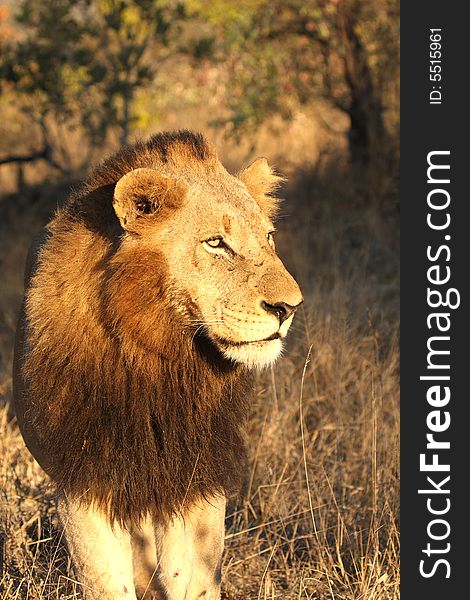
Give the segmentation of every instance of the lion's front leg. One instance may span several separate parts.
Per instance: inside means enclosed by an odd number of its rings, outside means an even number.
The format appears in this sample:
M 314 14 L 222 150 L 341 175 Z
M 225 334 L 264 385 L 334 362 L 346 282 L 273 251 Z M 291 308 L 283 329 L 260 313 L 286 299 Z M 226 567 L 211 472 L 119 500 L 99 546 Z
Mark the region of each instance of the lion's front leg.
M 218 495 L 209 501 L 202 500 L 193 506 L 180 517 L 175 518 L 164 526 L 157 526 L 156 530 L 158 559 L 161 584 L 168 600 L 220 600 L 221 560 L 224 543 L 224 526 L 226 499 Z
M 62 495 L 58 501 L 58 510 L 63 525 L 68 546 L 72 556 L 77 577 L 83 587 L 83 597 L 87 600 L 116 600 L 120 599 L 135 600 L 136 596 L 134 587 L 131 545 L 129 533 L 116 524 L 111 528 L 106 518 L 100 511 L 69 499 Z

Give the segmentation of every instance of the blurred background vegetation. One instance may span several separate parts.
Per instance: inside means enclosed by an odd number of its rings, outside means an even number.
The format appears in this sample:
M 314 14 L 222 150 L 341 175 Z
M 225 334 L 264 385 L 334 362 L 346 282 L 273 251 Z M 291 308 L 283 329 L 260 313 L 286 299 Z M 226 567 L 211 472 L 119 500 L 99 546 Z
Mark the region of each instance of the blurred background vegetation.
M 246 156 L 255 150 L 262 127 L 285 137 L 304 128 L 304 158 L 313 161 L 326 146 L 347 147 L 350 161 L 362 167 L 396 160 L 398 125 L 398 0 L 225 0 L 21 0 L 0 4 L 0 112 L 0 164 L 14 164 L 18 182 L 23 181 L 29 160 L 41 160 L 49 167 L 42 175 L 79 173 L 110 150 L 140 135 L 173 125 L 212 129 L 212 138 L 230 140 L 233 146 L 243 140 Z M 0 183 L 7 186 L 13 174 L 0 170 Z
M 229 505 L 223 572 L 223 600 L 399 600 L 399 410 L 398 387 L 399 261 L 398 169 L 399 147 L 399 0 L 0 0 L 0 555 L 3 544 L 5 562 L 0 581 L 0 599 L 80 599 L 80 595 L 56 516 L 53 485 L 26 451 L 10 408 L 12 351 L 18 310 L 23 292 L 23 270 L 27 249 L 33 239 L 88 168 L 128 141 L 164 130 L 186 128 L 201 131 L 216 144 L 222 162 L 234 173 L 258 154 L 266 156 L 287 177 L 276 245 L 280 255 L 300 284 L 306 300 L 291 329 L 288 352 L 274 369 L 259 375 L 248 430 L 251 463 L 242 495 Z

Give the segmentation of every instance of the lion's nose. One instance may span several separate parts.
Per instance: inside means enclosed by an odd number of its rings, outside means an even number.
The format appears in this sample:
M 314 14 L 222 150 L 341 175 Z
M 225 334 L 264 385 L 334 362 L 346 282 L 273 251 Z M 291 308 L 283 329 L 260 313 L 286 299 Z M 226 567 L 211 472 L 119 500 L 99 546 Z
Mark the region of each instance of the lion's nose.
M 284 302 L 278 302 L 274 304 L 269 304 L 263 300 L 262 306 L 269 314 L 273 314 L 280 321 L 280 325 L 292 315 L 297 309 L 301 303 L 300 303 L 295 306 L 290 305 Z

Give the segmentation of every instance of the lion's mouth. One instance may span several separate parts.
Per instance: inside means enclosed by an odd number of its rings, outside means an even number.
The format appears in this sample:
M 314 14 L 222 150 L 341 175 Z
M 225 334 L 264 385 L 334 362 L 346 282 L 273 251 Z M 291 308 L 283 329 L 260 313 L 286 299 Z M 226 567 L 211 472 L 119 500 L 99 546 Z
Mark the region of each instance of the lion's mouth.
M 280 339 L 281 337 L 280 332 L 276 332 L 265 338 L 257 340 L 247 341 L 237 341 L 229 340 L 225 338 L 217 337 L 216 339 L 219 344 L 226 346 L 230 346 L 234 347 L 247 346 L 258 344 L 262 344 L 262 343 Z

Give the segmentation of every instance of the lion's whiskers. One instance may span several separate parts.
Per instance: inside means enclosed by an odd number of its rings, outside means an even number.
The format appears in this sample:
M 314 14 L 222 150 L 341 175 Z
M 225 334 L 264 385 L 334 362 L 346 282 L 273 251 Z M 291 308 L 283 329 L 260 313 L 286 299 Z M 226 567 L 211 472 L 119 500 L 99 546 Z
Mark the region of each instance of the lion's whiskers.
M 218 321 L 217 319 L 209 321 L 205 320 L 192 319 L 190 320 L 191 324 L 200 325 L 214 325 L 223 324 L 223 320 L 219 319 Z
M 199 332 L 204 330 L 207 327 L 214 325 L 218 325 L 223 324 L 222 320 L 205 321 L 203 320 L 191 319 L 191 324 L 193 325 L 197 325 L 197 327 L 193 333 L 191 339 L 191 345 L 194 341 L 194 339 Z

